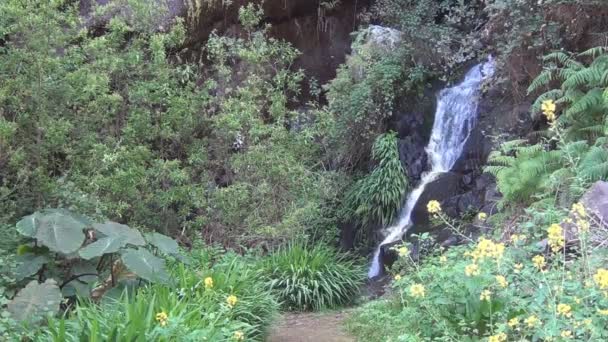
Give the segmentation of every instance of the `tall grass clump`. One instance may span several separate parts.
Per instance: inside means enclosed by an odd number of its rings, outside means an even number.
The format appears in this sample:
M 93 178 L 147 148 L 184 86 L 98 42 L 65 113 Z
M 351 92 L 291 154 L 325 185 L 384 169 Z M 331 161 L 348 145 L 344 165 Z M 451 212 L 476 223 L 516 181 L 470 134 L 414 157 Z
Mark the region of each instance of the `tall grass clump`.
M 309 246 L 299 243 L 292 243 L 277 250 L 266 259 L 262 266 L 262 274 L 267 281 L 268 286 L 275 294 L 287 310 L 318 310 L 326 308 L 332 308 L 347 304 L 356 296 L 364 279 L 365 273 L 362 266 L 345 254 L 340 254 L 331 248 L 323 245 Z

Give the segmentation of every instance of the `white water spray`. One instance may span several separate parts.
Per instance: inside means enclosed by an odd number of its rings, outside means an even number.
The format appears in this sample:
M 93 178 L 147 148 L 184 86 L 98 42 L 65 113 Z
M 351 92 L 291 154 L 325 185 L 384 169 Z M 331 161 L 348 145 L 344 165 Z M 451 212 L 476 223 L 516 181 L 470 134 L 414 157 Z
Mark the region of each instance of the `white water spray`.
M 442 173 L 450 171 L 462 152 L 464 145 L 476 123 L 478 105 L 479 101 L 480 87 L 483 81 L 493 75 L 495 67 L 494 60 L 490 57 L 487 62 L 475 66 L 466 74 L 463 82 L 453 87 L 442 90 L 438 97 L 434 123 L 429 142 L 425 150 L 431 163 L 431 169 L 428 173 L 424 174 L 418 187 L 411 191 L 400 213 L 398 222 L 394 225 L 387 228 L 387 235 L 375 251 L 371 267 L 368 273 L 369 279 L 381 274 L 382 268 L 380 257 L 382 246 L 396 242 L 403 237 L 411 225 L 411 214 L 419 198 L 422 194 L 426 186 Z

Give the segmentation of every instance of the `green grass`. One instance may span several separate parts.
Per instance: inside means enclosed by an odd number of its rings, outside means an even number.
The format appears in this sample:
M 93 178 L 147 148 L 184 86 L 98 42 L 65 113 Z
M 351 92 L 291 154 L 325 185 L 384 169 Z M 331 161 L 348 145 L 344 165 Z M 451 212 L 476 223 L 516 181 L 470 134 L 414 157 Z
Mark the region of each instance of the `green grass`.
M 350 259 L 348 255 L 338 253 L 329 247 L 321 245 L 310 247 L 296 243 L 278 249 L 265 260 L 262 266 L 262 273 L 268 282 L 268 286 L 276 295 L 286 310 L 319 310 L 327 308 L 334 308 L 348 303 L 357 297 L 361 285 L 366 276 L 363 268 L 356 260 Z

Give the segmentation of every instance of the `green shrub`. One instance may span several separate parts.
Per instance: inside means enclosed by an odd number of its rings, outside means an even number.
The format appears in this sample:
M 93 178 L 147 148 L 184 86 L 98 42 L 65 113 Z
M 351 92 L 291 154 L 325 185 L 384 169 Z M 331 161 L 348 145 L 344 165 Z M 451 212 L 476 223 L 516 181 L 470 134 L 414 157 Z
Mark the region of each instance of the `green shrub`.
M 378 302 L 366 305 L 357 311 L 349 323 L 350 329 L 365 341 L 431 341 L 531 341 L 564 340 L 596 341 L 605 340 L 608 335 L 608 297 L 604 294 L 608 286 L 608 272 L 605 268 L 606 251 L 593 246 L 594 230 L 600 231 L 603 223 L 588 214 L 579 206 L 575 206 L 569 214 L 574 223 L 570 225 L 559 225 L 567 211 L 555 219 L 551 225 L 542 228 L 542 237 L 548 239 L 548 251 L 539 247 L 531 236 L 538 227 L 527 230 L 528 224 L 521 224 L 504 237 L 504 243 L 482 236 L 475 244 L 451 248 L 445 252 L 439 250 L 422 262 L 413 259 L 407 249 L 399 250 L 399 267 L 393 270 L 393 294 Z M 580 239 L 573 242 L 571 249 L 565 246 L 566 228 Z M 384 312 L 389 312 L 391 316 L 405 318 L 401 320 L 389 319 Z M 445 214 L 438 212 L 439 216 L 447 220 Z
M 365 276 L 363 267 L 346 255 L 340 254 L 329 247 L 322 245 L 308 246 L 298 243 L 292 243 L 271 253 L 263 263 L 261 267 L 263 277 L 268 281 L 267 285 L 276 295 L 286 309 L 293 310 L 318 310 L 326 308 L 332 308 L 349 303 L 357 296 Z
M 106 298 L 99 304 L 88 301 L 80 301 L 75 310 L 63 318 L 49 320 L 48 336 L 54 341 L 77 341 L 81 340 L 100 341 L 112 340 L 163 341 L 228 341 L 237 340 L 240 333 L 249 340 L 262 341 L 267 328 L 277 311 L 278 304 L 261 279 L 256 276 L 255 269 L 251 264 L 256 262 L 230 253 L 222 255 L 211 249 L 193 250 L 191 264 L 187 266 L 181 263 L 174 265 L 172 275 L 176 282 L 175 286 L 158 284 L 139 289 L 135 293 L 123 292 L 118 299 Z M 156 316 L 160 313 L 165 313 L 167 318 Z

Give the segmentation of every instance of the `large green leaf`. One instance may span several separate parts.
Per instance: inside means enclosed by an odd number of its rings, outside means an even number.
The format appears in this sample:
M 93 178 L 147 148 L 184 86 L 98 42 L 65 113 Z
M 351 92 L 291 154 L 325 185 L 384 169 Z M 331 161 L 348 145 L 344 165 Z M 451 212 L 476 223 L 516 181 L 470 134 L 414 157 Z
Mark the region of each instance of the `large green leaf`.
M 91 283 L 99 280 L 99 273 L 96 267 L 96 263 L 80 260 L 73 265 L 70 272 L 72 276 L 82 275 L 78 277 L 79 281 L 86 283 Z
M 25 288 L 21 290 L 13 300 L 8 303 L 7 311 L 10 312 L 13 318 L 19 321 L 27 321 L 31 323 L 35 323 L 48 314 L 55 314 L 58 312 L 62 298 L 61 292 L 54 279 L 48 279 L 46 282 L 41 284 L 34 280 L 27 284 Z
M 17 259 L 18 265 L 15 271 L 15 277 L 17 282 L 37 273 L 41 268 L 45 264 L 51 260 L 46 255 L 37 255 L 29 253 L 18 257 Z
M 169 276 L 166 270 L 164 260 L 155 256 L 145 249 L 128 249 L 122 256 L 122 260 L 129 270 L 133 272 L 138 276 L 149 281 L 165 283 L 169 281 Z
M 154 233 L 147 235 L 147 241 L 154 246 L 164 253 L 171 255 L 178 254 L 179 250 L 177 242 L 173 239 L 165 235 L 154 232 Z
M 32 238 L 35 237 L 40 218 L 42 215 L 37 212 L 36 213 L 23 217 L 16 225 L 17 230 L 21 235 Z
M 89 260 L 107 253 L 115 253 L 121 248 L 125 246 L 127 242 L 127 236 L 108 236 L 100 239 L 86 246 L 79 251 L 79 255 L 84 259 Z
M 130 228 L 129 226 L 110 221 L 108 221 L 102 224 L 94 224 L 93 226 L 95 229 L 108 237 L 115 237 L 120 236 L 126 238 L 126 243 L 131 245 L 142 246 L 146 243 L 142 235 L 138 230 Z
M 86 226 L 84 223 L 63 212 L 56 211 L 44 215 L 39 218 L 35 238 L 41 243 L 53 251 L 65 254 L 73 253 L 80 248 L 85 239 L 85 235 L 83 230 Z

